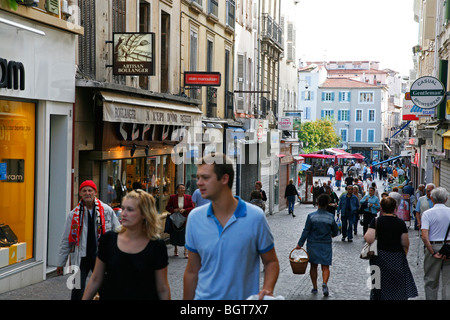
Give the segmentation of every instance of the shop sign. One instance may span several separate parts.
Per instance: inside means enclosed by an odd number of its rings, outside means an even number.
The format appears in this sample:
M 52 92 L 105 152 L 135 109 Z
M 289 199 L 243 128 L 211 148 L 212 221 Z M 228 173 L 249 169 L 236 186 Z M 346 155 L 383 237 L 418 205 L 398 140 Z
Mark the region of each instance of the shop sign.
M 410 100 L 405 99 L 403 102 L 402 119 L 402 120 L 407 121 L 417 121 L 422 117 L 429 117 L 433 116 L 435 112 L 435 108 L 429 109 L 427 109 L 421 108 L 416 105 Z
M 429 76 L 425 76 L 418 79 L 411 85 L 410 92 L 411 99 L 414 104 L 419 107 L 426 109 L 434 108 L 440 104 L 443 100 L 445 95 L 445 89 L 443 84 L 437 78 Z
M 5 88 L 17 90 L 21 90 L 21 91 L 25 90 L 25 70 L 24 66 L 21 62 L 11 61 L 8 62 L 6 59 L 0 58 L 0 88 Z
M 145 124 L 173 125 L 174 126 L 192 126 L 197 121 L 202 121 L 198 114 L 159 108 L 153 108 L 135 107 L 128 105 L 104 103 L 103 112 L 103 120 L 110 122 L 138 123 Z
M 278 124 L 278 128 L 281 130 L 293 130 L 293 128 L 294 122 L 293 117 L 281 117 Z
M 184 75 L 184 85 L 187 86 L 211 86 L 220 87 L 221 83 L 221 74 L 218 72 L 185 72 Z
M 1 181 L 9 182 L 22 183 L 24 182 L 25 164 L 25 160 L 23 159 L 2 159 L 2 163 L 0 165 L 0 173 Z M 4 179 L 4 175 L 6 175 L 6 179 Z
M 154 60 L 154 45 L 155 33 L 113 33 L 113 43 L 114 47 L 113 62 L 113 75 L 148 76 L 155 75 Z

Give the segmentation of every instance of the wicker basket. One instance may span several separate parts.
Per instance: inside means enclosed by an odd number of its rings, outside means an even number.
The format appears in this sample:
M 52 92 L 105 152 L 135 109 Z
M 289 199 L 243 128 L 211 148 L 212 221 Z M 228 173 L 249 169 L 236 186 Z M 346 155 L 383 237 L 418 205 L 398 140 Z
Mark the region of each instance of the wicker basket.
M 306 258 L 302 258 L 298 261 L 297 261 L 292 258 L 292 253 L 296 250 L 295 248 L 290 252 L 289 257 L 291 268 L 294 274 L 305 274 L 309 259 L 308 253 L 302 248 L 297 250 L 303 250 L 306 254 L 307 257 Z

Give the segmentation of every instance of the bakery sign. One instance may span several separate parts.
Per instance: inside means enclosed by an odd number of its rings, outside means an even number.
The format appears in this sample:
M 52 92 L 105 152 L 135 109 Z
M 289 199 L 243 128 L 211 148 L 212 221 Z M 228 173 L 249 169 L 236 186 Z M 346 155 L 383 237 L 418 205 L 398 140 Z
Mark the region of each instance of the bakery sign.
M 113 45 L 114 49 L 113 60 L 113 75 L 150 76 L 155 75 L 154 52 L 155 33 L 113 33 Z
M 197 122 L 201 121 L 201 112 L 194 113 L 187 109 L 189 108 L 178 108 L 174 109 L 152 108 L 142 107 L 116 103 L 106 103 L 105 101 L 103 109 L 103 120 L 109 122 L 121 122 L 125 123 L 148 124 L 164 125 L 185 126 L 193 126 Z

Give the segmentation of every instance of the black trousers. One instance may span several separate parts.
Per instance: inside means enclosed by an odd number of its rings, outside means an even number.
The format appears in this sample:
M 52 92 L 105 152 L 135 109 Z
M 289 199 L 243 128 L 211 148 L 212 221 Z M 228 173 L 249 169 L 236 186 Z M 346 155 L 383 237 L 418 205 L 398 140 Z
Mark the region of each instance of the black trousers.
M 80 287 L 79 289 L 73 288 L 71 294 L 71 300 L 81 300 L 86 286 L 86 280 L 89 273 L 89 272 L 94 270 L 95 262 L 95 258 L 83 257 L 81 260 L 79 273 L 80 271 Z
M 377 215 L 369 212 L 364 212 L 363 217 L 363 235 L 365 234 L 371 222 Z

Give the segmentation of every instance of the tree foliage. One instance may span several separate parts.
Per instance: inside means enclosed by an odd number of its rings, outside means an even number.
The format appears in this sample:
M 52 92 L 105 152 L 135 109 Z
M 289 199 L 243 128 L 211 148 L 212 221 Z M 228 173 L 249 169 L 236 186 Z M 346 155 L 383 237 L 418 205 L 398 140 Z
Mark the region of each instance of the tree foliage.
M 329 148 L 337 147 L 340 143 L 341 139 L 336 133 L 334 129 L 334 124 L 332 120 L 326 119 L 319 119 L 319 120 L 308 122 L 302 123 L 300 128 L 299 135 L 299 141 L 303 142 L 303 150 L 305 154 L 317 151 L 322 149 Z

